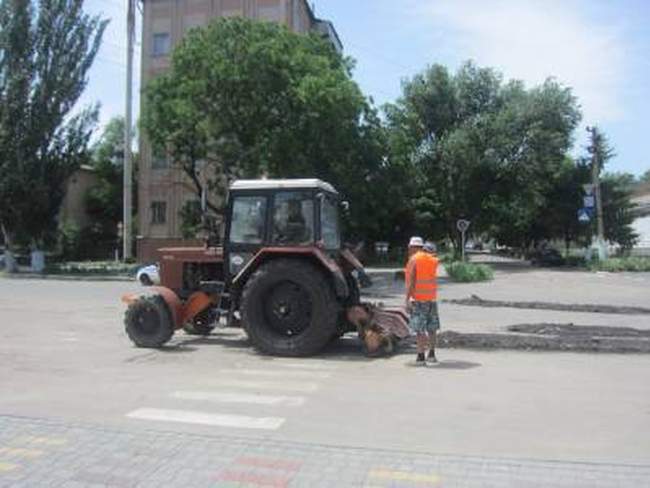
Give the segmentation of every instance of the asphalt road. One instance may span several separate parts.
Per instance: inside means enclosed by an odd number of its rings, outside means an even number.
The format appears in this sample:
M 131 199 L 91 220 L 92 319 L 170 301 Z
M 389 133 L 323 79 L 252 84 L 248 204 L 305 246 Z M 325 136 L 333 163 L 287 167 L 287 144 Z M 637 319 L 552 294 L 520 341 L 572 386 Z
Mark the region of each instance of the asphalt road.
M 650 382 L 646 380 L 650 356 L 491 352 L 441 350 L 441 365 L 427 369 L 412 368 L 412 355 L 400 354 L 387 359 L 369 360 L 361 355 L 355 337 L 346 337 L 315 359 L 280 359 L 256 355 L 239 330 L 220 330 L 207 339 L 196 339 L 179 332 L 170 348 L 160 351 L 134 349 L 123 333 L 121 294 L 138 288 L 128 283 L 85 283 L 27 280 L 0 280 L 0 414 L 79 420 L 136 429 L 154 427 L 186 432 L 224 433 L 327 444 L 407 449 L 426 452 L 588 461 L 650 463 Z

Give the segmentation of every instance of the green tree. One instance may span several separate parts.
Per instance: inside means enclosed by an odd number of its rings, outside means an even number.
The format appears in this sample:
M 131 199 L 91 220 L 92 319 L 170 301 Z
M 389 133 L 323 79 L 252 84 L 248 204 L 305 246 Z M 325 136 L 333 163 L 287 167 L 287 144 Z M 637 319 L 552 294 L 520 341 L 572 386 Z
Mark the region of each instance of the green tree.
M 456 221 L 460 218 L 471 219 L 475 233 L 488 233 L 507 245 L 529 246 L 535 239 L 533 225 L 540 216 L 547 201 L 546 195 L 553 187 L 553 179 L 565 161 L 565 156 L 572 143 L 572 135 L 580 119 L 577 103 L 570 90 L 551 80 L 528 91 L 519 81 L 503 82 L 501 74 L 491 68 L 480 68 L 472 63 L 466 63 L 453 75 L 442 65 L 434 65 L 404 84 L 403 97 L 385 109 L 391 133 L 391 158 L 396 164 L 411 165 L 416 174 L 417 188 L 414 195 L 415 223 L 426 234 L 457 242 Z
M 546 204 L 544 210 L 534 223 L 532 231 L 537 240 L 550 239 L 558 239 L 563 241 L 565 245 L 565 250 L 567 254 L 572 244 L 577 242 L 586 246 L 591 240 L 590 225 L 579 221 L 578 214 L 584 205 L 584 185 L 591 182 L 591 170 L 589 164 L 581 160 L 575 161 L 567 157 L 557 173 L 552 177 L 550 189 L 545 195 Z
M 30 244 L 33 248 L 42 249 L 55 233 L 57 225 L 56 219 L 64 194 L 66 180 L 79 165 L 88 159 L 87 146 L 96 117 L 97 108 L 90 108 L 71 116 L 71 111 L 86 85 L 88 72 L 98 49 L 107 22 L 97 17 L 90 17 L 82 12 L 82 0 L 42 0 L 38 2 L 29 2 L 22 0 L 2 0 L 0 4 L 0 225 L 9 254 L 21 242 Z
M 123 171 L 124 149 L 124 117 L 118 116 L 111 119 L 105 126 L 101 136 L 93 146 L 90 163 L 94 169 L 98 181 L 86 194 L 84 199 L 85 207 L 91 222 L 89 226 L 79 230 L 78 234 L 81 241 L 73 250 L 80 251 L 75 255 L 68 256 L 76 259 L 89 258 L 108 255 L 116 247 L 118 236 L 118 225 L 123 219 Z M 133 189 L 134 207 L 137 208 L 137 183 L 138 155 L 136 152 L 134 159 Z M 60 223 L 61 238 L 64 242 L 70 233 L 69 227 L 63 228 L 64 223 Z M 65 250 L 71 246 L 61 246 Z
M 602 205 L 604 237 L 606 241 L 619 244 L 624 250 L 629 250 L 637 241 L 639 236 L 633 231 L 632 224 L 634 220 L 632 197 L 635 186 L 635 179 L 633 175 L 626 173 L 605 173 L 607 164 L 615 155 L 615 151 L 605 133 L 596 126 L 587 128 L 590 136 L 587 151 L 588 156 L 584 158 L 584 162 L 589 165 L 591 171 L 596 171 L 600 178 L 600 188 Z M 594 222 L 592 234 L 596 234 L 596 222 Z
M 142 124 L 153 147 L 165 148 L 171 160 L 182 167 L 194 189 L 197 199 L 207 190 L 207 206 L 212 214 L 221 215 L 228 181 L 240 177 L 319 177 L 331 181 L 351 202 L 354 213 L 351 228 L 363 228 L 366 224 L 356 208 L 362 207 L 366 193 L 363 182 L 375 175 L 382 162 L 382 128 L 378 117 L 351 77 L 352 62 L 342 57 L 320 37 L 294 34 L 282 25 L 236 18 L 216 20 L 205 28 L 192 30 L 174 51 L 169 71 L 152 81 L 147 87 Z
M 632 201 L 632 196 L 633 188 L 631 184 L 629 175 L 609 173 L 604 175 L 601 180 L 601 191 L 603 203 L 603 215 L 605 235 L 605 239 L 610 242 L 619 244 L 624 251 L 628 251 L 638 242 L 639 236 L 633 229 L 632 224 L 635 220 L 635 216 L 633 211 L 635 206 Z

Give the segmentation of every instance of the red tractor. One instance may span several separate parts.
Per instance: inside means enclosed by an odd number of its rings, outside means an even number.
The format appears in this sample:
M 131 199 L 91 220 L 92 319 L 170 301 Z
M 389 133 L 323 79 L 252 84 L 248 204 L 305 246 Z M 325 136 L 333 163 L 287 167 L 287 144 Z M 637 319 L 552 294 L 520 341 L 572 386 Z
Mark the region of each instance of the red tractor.
M 369 282 L 362 265 L 352 252 L 342 245 L 339 222 L 339 195 L 330 184 L 314 179 L 298 180 L 244 180 L 235 182 L 230 187 L 223 246 L 196 248 L 164 248 L 159 250 L 161 285 L 148 288 L 143 294 L 129 295 L 122 298 L 128 305 L 125 317 L 126 332 L 137 347 L 158 348 L 168 342 L 176 330 L 184 328 L 191 333 L 208 334 L 217 323 L 225 321 L 230 326 L 243 326 L 253 344 L 264 353 L 285 356 L 304 356 L 316 354 L 333 339 L 349 331 L 358 330 L 369 353 L 391 348 L 394 341 L 408 336 L 407 318 L 402 310 L 384 310 L 360 302 L 360 286 Z

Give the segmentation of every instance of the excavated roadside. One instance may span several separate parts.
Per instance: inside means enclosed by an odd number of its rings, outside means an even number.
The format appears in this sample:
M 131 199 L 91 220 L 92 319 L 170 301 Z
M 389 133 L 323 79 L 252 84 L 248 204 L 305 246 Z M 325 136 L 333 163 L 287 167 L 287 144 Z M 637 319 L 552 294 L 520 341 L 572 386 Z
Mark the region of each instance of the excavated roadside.
M 593 326 L 583 326 L 571 324 L 520 324 L 507 327 L 507 332 L 501 333 L 461 333 L 449 330 L 442 332 L 439 336 L 439 347 L 450 348 L 489 349 L 502 349 L 532 351 L 559 351 L 613 353 L 650 353 L 650 331 L 630 328 L 624 328 Z

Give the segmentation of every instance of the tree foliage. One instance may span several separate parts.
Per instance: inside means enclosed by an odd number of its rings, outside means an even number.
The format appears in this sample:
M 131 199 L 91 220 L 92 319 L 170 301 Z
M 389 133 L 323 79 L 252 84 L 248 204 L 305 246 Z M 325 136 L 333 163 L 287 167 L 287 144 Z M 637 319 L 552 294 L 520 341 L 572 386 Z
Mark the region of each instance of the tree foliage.
M 381 124 L 376 114 L 351 77 L 352 64 L 319 37 L 295 34 L 279 24 L 234 18 L 216 20 L 205 28 L 192 30 L 173 53 L 170 70 L 152 81 L 147 88 L 142 124 L 153 146 L 165 148 L 171 160 L 182 167 L 199 199 L 207 188 L 207 205 L 213 214 L 221 215 L 228 181 L 241 177 L 320 177 L 337 185 L 347 199 L 354 200 L 353 210 L 362 207 L 366 195 L 364 182 L 376 173 L 382 158 Z M 351 226 L 363 227 L 364 220 L 355 212 Z
M 514 245 L 530 245 L 534 235 L 533 228 L 549 201 L 548 195 L 555 187 L 555 180 L 562 172 L 566 154 L 572 143 L 572 134 L 580 119 L 577 103 L 570 90 L 551 80 L 528 90 L 519 81 L 504 82 L 501 75 L 493 69 L 478 67 L 472 63 L 466 63 L 453 75 L 442 65 L 434 65 L 404 84 L 403 96 L 395 104 L 385 107 L 393 142 L 391 157 L 394 164 L 411 166 L 417 181 L 413 202 L 415 225 L 428 235 L 457 240 L 455 224 L 460 217 L 472 220 L 474 233 L 487 233 L 504 243 Z
M 24 242 L 40 248 L 52 237 L 57 226 L 56 218 L 64 195 L 66 180 L 81 163 L 87 161 L 87 145 L 96 117 L 96 108 L 89 108 L 71 116 L 71 111 L 86 85 L 88 71 L 97 52 L 107 22 L 84 14 L 81 0 L 41 0 L 37 2 L 18 0 L 2 0 L 0 4 L 0 221 L 6 244 L 10 249 L 17 243 Z

